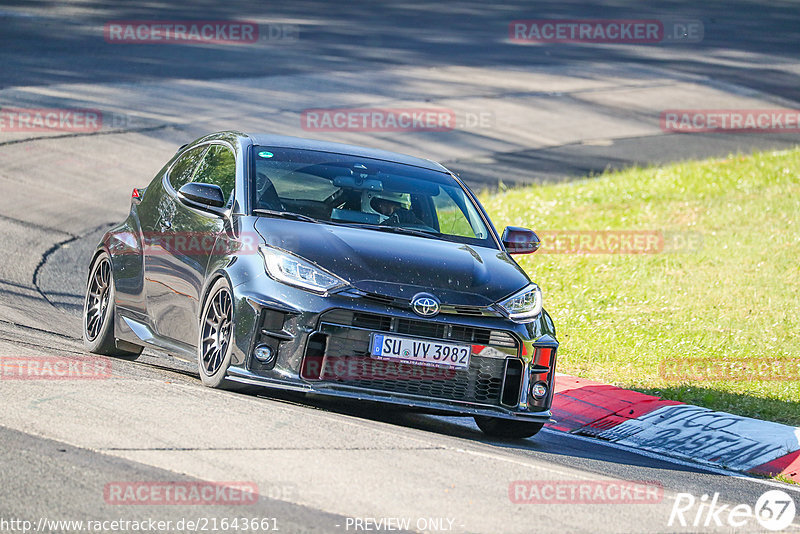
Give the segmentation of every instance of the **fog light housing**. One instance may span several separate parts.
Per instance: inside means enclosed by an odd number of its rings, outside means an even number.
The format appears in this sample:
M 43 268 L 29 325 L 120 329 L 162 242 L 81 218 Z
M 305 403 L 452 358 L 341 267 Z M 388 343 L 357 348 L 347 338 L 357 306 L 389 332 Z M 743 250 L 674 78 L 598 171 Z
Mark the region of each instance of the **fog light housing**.
M 260 362 L 264 364 L 270 364 L 274 361 L 275 355 L 275 351 L 268 345 L 263 344 L 256 347 L 253 352 L 255 358 Z
M 531 394 L 535 399 L 540 400 L 546 397 L 548 393 L 548 388 L 546 383 L 540 381 L 535 383 L 531 387 Z

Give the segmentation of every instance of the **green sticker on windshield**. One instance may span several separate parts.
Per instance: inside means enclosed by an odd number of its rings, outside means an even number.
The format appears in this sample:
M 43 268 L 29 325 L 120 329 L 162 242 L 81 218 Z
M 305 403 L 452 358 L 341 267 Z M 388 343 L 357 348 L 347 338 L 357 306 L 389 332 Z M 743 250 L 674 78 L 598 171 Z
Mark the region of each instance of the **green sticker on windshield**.
M 266 151 L 262 151 L 258 153 L 258 156 L 264 158 L 272 158 L 274 154 L 272 152 Z

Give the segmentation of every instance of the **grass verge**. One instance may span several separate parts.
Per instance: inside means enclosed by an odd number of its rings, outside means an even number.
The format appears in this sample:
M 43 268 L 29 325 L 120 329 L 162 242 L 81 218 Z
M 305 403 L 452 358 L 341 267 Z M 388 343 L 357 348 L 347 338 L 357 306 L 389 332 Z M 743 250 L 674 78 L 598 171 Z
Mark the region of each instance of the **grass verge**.
M 546 308 L 554 319 L 560 340 L 559 371 L 722 411 L 800 426 L 800 319 L 800 148 L 792 150 L 680 163 L 658 168 L 636 168 L 572 182 L 527 187 L 480 195 L 498 229 L 508 225 L 533 227 L 543 237 L 541 251 L 516 258 L 543 290 Z M 644 232 L 635 253 L 576 253 L 576 249 L 598 251 L 624 241 L 627 232 Z

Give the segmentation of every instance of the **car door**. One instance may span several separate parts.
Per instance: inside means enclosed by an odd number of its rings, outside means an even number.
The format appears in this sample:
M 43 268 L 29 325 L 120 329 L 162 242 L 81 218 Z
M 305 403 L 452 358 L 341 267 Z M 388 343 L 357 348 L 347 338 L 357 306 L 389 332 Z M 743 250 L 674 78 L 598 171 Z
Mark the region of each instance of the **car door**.
M 140 221 L 142 230 L 143 262 L 143 283 L 146 309 L 152 328 L 160 335 L 170 336 L 166 325 L 160 324 L 160 319 L 169 314 L 172 294 L 176 285 L 173 262 L 169 259 L 175 238 L 172 222 L 178 207 L 177 190 L 191 180 L 209 145 L 203 145 L 189 149 L 179 156 L 163 176 L 159 186 L 158 194 L 140 215 Z
M 226 230 L 226 216 L 192 207 L 181 202 L 176 195 L 171 200 L 173 209 L 163 211 L 162 226 L 172 238 L 160 260 L 164 272 L 157 282 L 164 287 L 154 320 L 159 334 L 184 344 L 194 346 L 197 342 L 199 309 L 207 268 L 218 237 Z M 210 143 L 192 176 L 190 181 L 217 185 L 221 188 L 230 208 L 233 201 L 236 163 L 233 150 L 225 144 Z

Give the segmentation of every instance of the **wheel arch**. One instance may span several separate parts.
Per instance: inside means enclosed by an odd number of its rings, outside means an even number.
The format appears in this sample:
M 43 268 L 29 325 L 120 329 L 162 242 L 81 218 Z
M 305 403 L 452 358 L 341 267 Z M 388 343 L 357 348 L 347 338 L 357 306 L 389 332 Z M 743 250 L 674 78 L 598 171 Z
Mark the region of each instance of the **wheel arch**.
M 219 268 L 205 278 L 204 285 L 199 296 L 198 309 L 201 313 L 211 290 L 219 279 L 224 278 L 226 281 L 232 293 L 232 299 L 233 297 L 233 284 L 229 274 L 224 268 Z
M 213 286 L 223 277 L 226 281 L 230 290 L 232 300 L 233 326 L 231 342 L 232 351 L 231 365 L 238 367 L 245 365 L 250 349 L 257 317 L 257 312 L 248 302 L 245 294 L 236 289 L 242 287 L 241 280 L 236 284 L 236 272 L 231 273 L 225 266 L 220 266 L 207 277 L 201 292 L 198 308 L 199 312 L 197 319 L 200 323 L 203 309 Z
M 86 274 L 86 281 L 88 282 L 89 278 L 91 275 L 93 267 L 99 256 L 103 253 L 107 254 L 111 260 L 113 271 L 113 258 L 110 252 L 105 244 L 105 235 L 103 241 L 98 245 L 93 253 L 91 258 L 88 264 L 88 268 Z

